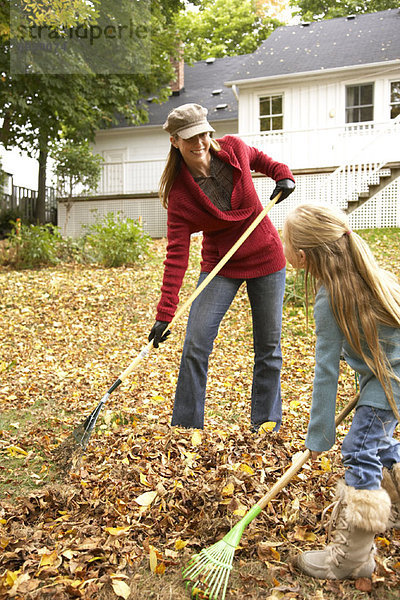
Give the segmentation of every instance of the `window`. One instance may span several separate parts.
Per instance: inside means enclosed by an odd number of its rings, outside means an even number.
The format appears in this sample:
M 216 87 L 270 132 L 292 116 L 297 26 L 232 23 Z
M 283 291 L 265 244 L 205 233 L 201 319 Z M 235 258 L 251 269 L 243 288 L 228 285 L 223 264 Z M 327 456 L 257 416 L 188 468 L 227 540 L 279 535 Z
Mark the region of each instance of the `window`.
M 260 125 L 260 131 L 264 131 L 283 130 L 283 96 L 268 96 L 260 98 L 259 103 Z
M 346 88 L 346 123 L 355 123 L 373 120 L 373 95 L 374 89 L 373 84 L 360 84 L 362 85 L 348 86 Z
M 391 85 L 390 108 L 390 115 L 392 119 L 396 118 L 400 113 L 400 81 L 392 82 Z

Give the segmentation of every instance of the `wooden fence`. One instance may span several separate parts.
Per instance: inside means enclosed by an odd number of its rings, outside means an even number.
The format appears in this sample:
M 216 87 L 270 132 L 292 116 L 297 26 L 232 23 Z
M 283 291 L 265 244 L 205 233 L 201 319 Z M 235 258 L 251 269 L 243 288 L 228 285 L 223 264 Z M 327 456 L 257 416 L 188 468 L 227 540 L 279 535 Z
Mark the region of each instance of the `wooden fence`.
M 0 214 L 6 212 L 14 212 L 23 219 L 28 222 L 33 223 L 34 219 L 38 191 L 13 185 L 11 194 L 0 193 Z M 46 223 L 51 223 L 57 226 L 57 202 L 55 189 L 51 187 L 46 187 L 45 212 L 45 219 Z

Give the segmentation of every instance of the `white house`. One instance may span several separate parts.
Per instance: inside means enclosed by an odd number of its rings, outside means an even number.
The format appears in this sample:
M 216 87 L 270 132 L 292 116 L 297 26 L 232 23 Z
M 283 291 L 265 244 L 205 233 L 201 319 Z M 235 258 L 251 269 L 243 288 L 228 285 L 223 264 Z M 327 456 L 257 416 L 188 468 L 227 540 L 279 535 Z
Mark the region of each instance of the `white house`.
M 98 132 L 94 150 L 105 158 L 101 184 L 97 196 L 74 203 L 66 232 L 71 236 L 79 233 L 81 224 L 93 219 L 93 208 L 100 214 L 119 211 L 133 218 L 142 217 L 146 230 L 156 238 L 166 234 L 166 215 L 156 195 L 158 183 L 169 147 L 169 137 L 161 128 L 170 109 L 187 102 L 196 102 L 208 107 L 210 120 L 218 138 L 227 133 L 234 134 L 290 166 L 296 177 L 296 190 L 287 200 L 272 209 L 270 216 L 279 228 L 287 211 L 300 202 L 328 201 L 338 204 L 351 213 L 352 224 L 355 228 L 400 226 L 400 10 L 392 10 L 277 28 L 254 54 L 199 62 L 191 66 L 181 64 L 171 98 L 164 104 L 157 104 L 150 98 L 146 100 L 149 112 L 149 124 L 133 128 L 122 121 L 118 127 Z M 255 184 L 264 204 L 275 184 L 269 179 L 255 175 Z M 63 202 L 59 204 L 60 226 L 66 217 Z

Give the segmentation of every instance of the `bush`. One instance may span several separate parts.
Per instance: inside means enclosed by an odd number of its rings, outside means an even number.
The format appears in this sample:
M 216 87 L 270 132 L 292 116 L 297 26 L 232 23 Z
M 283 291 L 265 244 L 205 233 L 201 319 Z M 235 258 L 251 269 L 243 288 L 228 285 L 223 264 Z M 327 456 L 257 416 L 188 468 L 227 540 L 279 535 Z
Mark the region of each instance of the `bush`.
M 85 236 L 85 251 L 92 261 L 99 263 L 106 267 L 117 267 L 134 263 L 144 255 L 149 253 L 150 236 L 144 232 L 142 226 L 139 221 L 128 218 L 124 218 L 109 212 L 104 218 L 93 224 L 86 227 L 87 232 Z
M 18 268 L 31 268 L 46 265 L 53 265 L 59 262 L 58 253 L 60 244 L 62 241 L 58 228 L 52 225 L 27 225 L 18 220 L 13 224 L 14 228 L 8 236 L 7 240 L 8 250 L 8 262 Z
M 0 239 L 6 238 L 12 231 L 16 221 L 18 219 L 22 220 L 22 216 L 21 212 L 17 209 L 6 209 L 0 212 Z

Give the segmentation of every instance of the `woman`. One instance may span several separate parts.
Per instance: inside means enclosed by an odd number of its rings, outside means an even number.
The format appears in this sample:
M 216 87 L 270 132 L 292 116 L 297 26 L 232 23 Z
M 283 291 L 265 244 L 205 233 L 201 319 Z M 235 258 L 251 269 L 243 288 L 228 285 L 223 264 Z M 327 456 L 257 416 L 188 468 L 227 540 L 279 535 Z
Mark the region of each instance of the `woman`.
M 161 298 L 157 308 L 156 321 L 149 335 L 155 346 L 166 339 L 168 323 L 172 320 L 179 300 L 178 295 L 188 263 L 191 234 L 202 231 L 203 236 L 200 284 L 263 209 L 252 182 L 251 169 L 266 174 L 277 182 L 271 198 L 281 192 L 280 201 L 288 196 L 295 188 L 293 176 L 287 166 L 275 161 L 256 149 L 248 146 L 237 137 L 227 136 L 217 141 L 211 140 L 210 135 L 214 130 L 207 121 L 207 109 L 197 104 L 186 104 L 174 109 L 169 115 L 163 128 L 170 134 L 171 149 L 160 183 L 160 197 L 168 212 L 168 242 Z M 256 431 L 263 422 L 274 421 L 278 430 L 281 422 L 281 405 L 280 382 L 281 356 L 280 340 L 282 307 L 285 279 L 285 260 L 279 235 L 269 219 L 265 217 L 255 230 L 195 300 L 190 309 L 175 398 L 172 424 L 189 428 L 203 428 L 208 361 L 220 323 L 242 283 L 246 282 L 252 312 L 255 359 L 253 377 L 251 408 L 251 422 Z

